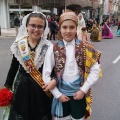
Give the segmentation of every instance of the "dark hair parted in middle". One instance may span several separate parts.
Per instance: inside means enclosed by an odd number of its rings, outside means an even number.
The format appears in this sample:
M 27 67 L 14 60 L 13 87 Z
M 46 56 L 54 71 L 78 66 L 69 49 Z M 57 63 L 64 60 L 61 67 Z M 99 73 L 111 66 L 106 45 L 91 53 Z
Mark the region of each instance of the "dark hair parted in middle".
M 28 22 L 29 24 L 30 18 L 35 17 L 37 17 L 43 20 L 44 22 L 44 30 L 46 26 L 46 18 L 40 13 L 32 13 L 28 16 L 26 24 L 27 27 Z

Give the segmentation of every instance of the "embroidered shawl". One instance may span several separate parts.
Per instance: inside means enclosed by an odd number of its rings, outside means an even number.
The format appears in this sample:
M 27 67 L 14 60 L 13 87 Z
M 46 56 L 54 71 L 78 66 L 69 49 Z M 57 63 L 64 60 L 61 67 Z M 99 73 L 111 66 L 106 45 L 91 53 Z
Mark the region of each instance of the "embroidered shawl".
M 80 73 L 80 76 L 84 76 L 84 82 L 85 82 L 90 72 L 91 67 L 92 67 L 95 62 L 99 61 L 101 53 L 97 50 L 95 50 L 93 45 L 90 43 L 81 41 L 76 39 L 75 42 L 75 55 L 76 61 L 78 65 Z M 65 48 L 64 44 L 62 40 L 61 40 L 59 41 L 57 42 L 59 43 L 54 44 L 53 50 L 55 59 L 55 71 L 57 75 L 58 80 L 58 84 L 60 84 L 62 79 L 62 75 L 64 70 L 66 59 L 66 55 Z M 91 89 L 89 89 L 86 95 L 85 94 L 87 106 L 86 109 L 86 113 L 85 118 L 88 118 L 89 117 L 91 113 L 91 109 L 92 99 Z
M 50 45 L 52 45 L 52 43 L 45 39 L 41 38 L 41 39 L 35 51 L 36 52 L 34 60 L 34 63 L 37 70 L 40 68 L 44 61 L 44 58 L 47 50 Z M 17 41 L 14 41 L 11 47 L 11 50 L 12 52 L 19 62 L 23 67 L 26 71 L 27 73 L 26 67 L 25 67 L 21 57 L 20 54 L 20 52 L 18 46 L 18 41 L 22 40 L 24 38 L 19 38 L 21 39 L 17 39 Z M 25 39 L 27 37 L 26 35 Z

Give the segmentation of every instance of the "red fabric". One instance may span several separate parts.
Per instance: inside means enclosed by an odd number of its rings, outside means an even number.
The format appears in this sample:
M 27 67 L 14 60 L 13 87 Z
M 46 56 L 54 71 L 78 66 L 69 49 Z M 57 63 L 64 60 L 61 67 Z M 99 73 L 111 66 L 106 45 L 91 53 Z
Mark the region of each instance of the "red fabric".
M 51 21 L 50 17 L 48 20 L 49 24 Z
M 118 23 L 118 26 L 120 26 L 120 20 Z
M 90 115 L 89 111 L 87 110 L 86 109 L 85 118 L 86 120 Z
M 12 101 L 13 95 L 13 94 L 10 90 L 6 88 L 2 88 L 0 91 L 0 107 L 4 107 L 10 105 Z

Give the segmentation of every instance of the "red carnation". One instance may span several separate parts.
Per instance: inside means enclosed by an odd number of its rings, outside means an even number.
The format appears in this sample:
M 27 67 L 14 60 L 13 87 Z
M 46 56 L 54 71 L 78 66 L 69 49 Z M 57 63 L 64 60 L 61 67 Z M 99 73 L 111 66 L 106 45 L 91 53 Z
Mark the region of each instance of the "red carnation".
M 7 88 L 2 88 L 0 91 L 0 107 L 4 107 L 10 105 L 12 101 L 13 95 L 13 93 Z

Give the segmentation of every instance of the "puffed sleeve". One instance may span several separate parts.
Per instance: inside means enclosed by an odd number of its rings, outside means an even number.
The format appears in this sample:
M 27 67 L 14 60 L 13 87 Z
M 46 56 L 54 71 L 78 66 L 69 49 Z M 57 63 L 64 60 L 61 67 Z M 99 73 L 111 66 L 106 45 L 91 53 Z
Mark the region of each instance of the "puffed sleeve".
M 10 88 L 11 88 L 15 77 L 19 67 L 19 63 L 15 57 L 14 58 L 14 54 L 13 56 L 9 70 L 7 76 L 6 81 L 4 85 L 5 87 Z
M 43 69 L 43 73 L 42 74 L 44 82 L 47 83 L 51 80 L 51 75 L 53 68 L 55 65 L 54 55 L 53 50 L 53 45 L 51 45 L 48 49 L 45 57 Z M 58 89 L 56 86 L 54 89 L 50 90 L 53 95 L 55 98 L 59 98 L 62 94 Z

